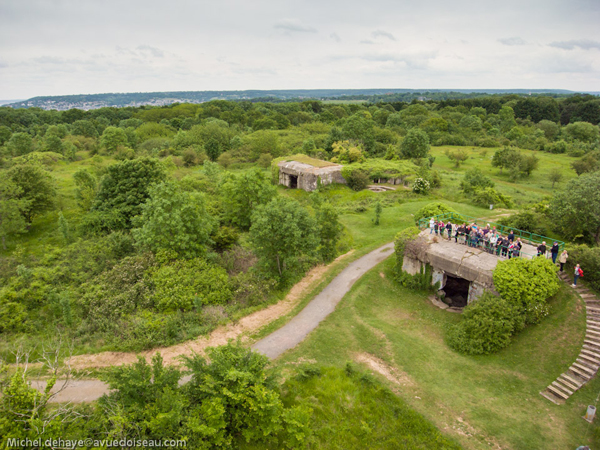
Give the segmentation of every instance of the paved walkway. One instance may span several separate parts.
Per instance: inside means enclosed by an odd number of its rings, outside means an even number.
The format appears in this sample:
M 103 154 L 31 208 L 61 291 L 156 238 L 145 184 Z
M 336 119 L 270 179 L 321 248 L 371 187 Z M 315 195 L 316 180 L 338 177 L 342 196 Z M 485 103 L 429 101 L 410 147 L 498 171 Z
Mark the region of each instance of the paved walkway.
M 327 317 L 335 308 L 338 303 L 351 288 L 355 282 L 369 270 L 389 256 L 393 251 L 393 243 L 389 243 L 373 251 L 353 262 L 347 267 L 295 317 L 286 325 L 254 344 L 252 348 L 257 351 L 264 354 L 270 358 L 276 358 L 286 351 L 294 347 L 299 343 Z
M 276 358 L 286 351 L 296 346 L 330 314 L 356 281 L 368 271 L 392 254 L 394 247 L 393 243 L 389 243 L 363 256 L 350 264 L 328 284 L 326 288 L 320 293 L 296 316 L 286 325 L 254 344 L 251 348 L 271 358 Z M 88 380 L 70 380 L 65 384 L 65 380 L 58 380 L 52 392 L 61 391 L 52 398 L 52 402 L 71 402 L 76 403 L 94 401 L 109 391 L 108 385 L 100 380 L 92 379 Z M 46 382 L 34 380 L 31 385 L 40 390 L 44 389 Z M 190 377 L 183 378 L 180 382 L 185 383 Z

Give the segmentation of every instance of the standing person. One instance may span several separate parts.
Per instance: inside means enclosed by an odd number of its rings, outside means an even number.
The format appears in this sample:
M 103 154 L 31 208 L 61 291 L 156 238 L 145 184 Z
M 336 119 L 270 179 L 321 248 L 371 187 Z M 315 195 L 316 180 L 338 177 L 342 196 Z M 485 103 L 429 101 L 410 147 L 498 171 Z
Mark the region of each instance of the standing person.
M 547 250 L 546 243 L 545 241 L 537 247 L 537 256 L 545 256 Z
M 448 240 L 450 241 L 452 236 L 452 232 L 453 224 L 449 221 L 446 225 L 447 234 L 448 236 Z
M 507 238 L 508 242 L 511 243 L 514 241 L 515 237 L 513 230 L 510 230 L 508 235 Z
M 437 236 L 438 234 L 439 224 L 436 220 L 434 223 L 434 231 Z
M 566 248 L 561 254 L 561 255 L 559 259 L 560 267 L 560 272 L 563 272 L 564 266 L 566 263 L 568 259 L 568 254 Z
M 432 216 L 429 222 L 430 234 L 433 234 L 434 230 L 435 221 L 433 217 Z
M 439 225 L 439 232 L 441 237 L 443 238 L 444 236 L 445 225 L 442 220 L 441 222 L 440 220 Z
M 583 272 L 578 263 L 575 267 L 574 274 L 574 281 L 572 285 L 572 287 L 576 287 L 578 278 L 583 275 Z
M 494 254 L 496 250 L 496 246 L 498 241 L 498 236 L 496 232 L 494 231 L 491 236 L 490 239 L 490 253 Z
M 517 252 L 515 256 L 514 254 L 515 257 L 519 257 L 522 249 L 522 243 L 521 238 L 517 238 L 516 244 L 517 248 Z
M 559 246 L 558 242 L 554 242 L 554 243 L 551 249 L 552 260 L 553 264 L 556 264 L 556 260 L 558 255 L 559 250 Z

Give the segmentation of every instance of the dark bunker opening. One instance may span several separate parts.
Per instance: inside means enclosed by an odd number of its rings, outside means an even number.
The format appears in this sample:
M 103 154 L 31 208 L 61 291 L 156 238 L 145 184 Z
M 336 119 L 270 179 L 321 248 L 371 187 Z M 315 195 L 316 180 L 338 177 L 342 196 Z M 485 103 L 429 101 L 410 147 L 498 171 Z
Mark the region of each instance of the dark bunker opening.
M 446 283 L 443 289 L 445 293 L 445 302 L 451 306 L 461 308 L 467 306 L 470 282 L 464 279 L 447 275 Z
M 298 176 L 293 175 L 289 175 L 290 179 L 290 188 L 297 188 L 298 186 Z

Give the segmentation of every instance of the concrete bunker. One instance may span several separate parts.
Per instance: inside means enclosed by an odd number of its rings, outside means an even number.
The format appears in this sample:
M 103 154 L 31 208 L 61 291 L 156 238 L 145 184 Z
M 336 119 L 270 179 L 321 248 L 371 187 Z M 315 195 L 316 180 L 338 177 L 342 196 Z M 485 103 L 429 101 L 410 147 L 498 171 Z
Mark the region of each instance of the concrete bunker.
M 440 295 L 446 298 L 446 303 L 453 307 L 461 308 L 480 297 L 485 290 L 495 292 L 493 280 L 493 272 L 499 259 L 483 250 L 454 243 L 454 241 L 441 240 L 425 230 L 419 234 L 418 239 L 423 243 L 421 252 L 404 253 L 402 269 L 409 274 L 414 275 L 424 271 L 425 266 L 429 266 L 432 274 L 432 286 L 437 284 Z
M 338 164 L 319 160 L 302 155 L 301 160 L 302 161 L 290 160 L 282 161 L 277 164 L 279 175 L 278 183 L 293 189 L 302 189 L 308 192 L 316 190 L 319 185 L 327 185 L 333 183 L 337 183 L 346 184 L 346 180 L 342 177 L 341 171 L 343 166 Z

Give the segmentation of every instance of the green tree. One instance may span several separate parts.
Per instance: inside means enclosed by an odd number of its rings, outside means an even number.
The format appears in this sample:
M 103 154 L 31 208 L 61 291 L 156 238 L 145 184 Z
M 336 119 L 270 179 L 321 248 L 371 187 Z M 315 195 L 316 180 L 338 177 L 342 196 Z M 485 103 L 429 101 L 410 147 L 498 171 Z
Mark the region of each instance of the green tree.
M 8 172 L 8 178 L 21 189 L 18 195 L 19 200 L 24 200 L 25 207 L 22 211 L 23 216 L 29 225 L 36 216 L 54 208 L 57 193 L 55 180 L 47 171 L 38 165 L 26 164 L 13 166 Z
M 4 177 L 0 179 L 0 237 L 2 244 L 2 248 L 6 250 L 6 238 L 11 235 L 17 233 L 23 233 L 26 229 L 26 223 L 23 214 L 28 206 L 28 200 L 20 198 L 23 190 L 8 178 Z
M 501 149 L 497 150 L 494 154 L 491 161 L 492 166 L 500 168 L 500 173 L 502 173 L 503 168 L 517 167 L 520 161 L 520 154 L 518 150 L 506 146 Z
M 15 156 L 19 156 L 24 155 L 33 151 L 34 149 L 33 140 L 30 134 L 21 132 L 13 134 L 7 142 L 7 146 L 11 154 Z
M 550 173 L 548 174 L 548 178 L 552 183 L 552 189 L 554 189 L 554 185 L 561 182 L 559 181 L 562 180 L 562 171 L 557 167 L 553 168 L 555 169 L 550 170 Z
M 379 225 L 380 223 L 380 219 L 383 208 L 380 200 L 378 200 L 375 204 L 374 213 L 375 211 L 375 217 L 373 221 L 373 222 L 375 225 Z
M 308 431 L 310 410 L 302 407 L 285 408 L 281 400 L 277 388 L 277 379 L 269 367 L 269 361 L 267 357 L 236 344 L 229 344 L 225 346 L 207 349 L 210 365 L 206 359 L 198 355 L 186 359 L 186 364 L 192 373 L 192 379 L 184 388 L 195 413 L 189 415 L 189 429 L 205 434 L 203 438 L 213 446 L 228 448 L 239 447 L 234 443 L 237 438 L 249 443 L 262 443 L 265 449 L 270 442 L 276 444 L 276 448 L 304 448 Z M 196 448 L 203 448 L 200 444 L 196 443 Z
M 128 160 L 109 166 L 106 173 L 101 182 L 92 209 L 94 211 L 106 212 L 121 217 L 126 228 L 131 228 L 131 219 L 141 213 L 141 206 L 149 197 L 149 189 L 153 184 L 161 182 L 166 179 L 165 169 L 158 160 L 150 158 L 140 158 L 132 160 Z
M 418 220 L 425 218 L 430 218 L 438 215 L 443 214 L 450 212 L 456 212 L 454 209 L 441 202 L 434 202 L 426 205 L 421 208 L 415 213 L 414 218 L 416 224 L 418 225 Z
M 156 253 L 160 250 L 170 250 L 185 258 L 193 258 L 203 254 L 209 241 L 212 231 L 215 226 L 215 221 L 206 211 L 204 196 L 200 193 L 180 191 L 174 182 L 162 182 L 149 187 L 149 198 L 141 207 L 141 215 L 134 218 L 133 223 L 137 228 L 133 229 L 132 233 L 136 241 Z
M 223 184 L 221 190 L 222 194 L 224 215 L 225 220 L 243 229 L 249 229 L 251 224 L 251 216 L 255 208 L 260 205 L 266 204 L 276 196 L 277 190 L 270 182 L 265 174 L 257 168 L 241 175 L 230 175 Z
M 571 163 L 571 166 L 578 176 L 584 173 L 596 172 L 596 171 L 600 170 L 600 151 L 595 151 L 589 153 L 583 157 Z
M 108 126 L 104 131 L 100 139 L 101 146 L 106 149 L 108 153 L 115 153 L 119 146 L 126 146 L 128 142 L 127 136 L 126 132 L 122 129 L 114 126 Z
M 559 133 L 560 129 L 557 123 L 549 120 L 542 120 L 535 126 L 540 129 L 544 132 L 545 137 L 550 141 L 554 140 L 554 139 Z
M 578 140 L 582 142 L 591 143 L 597 142 L 600 138 L 600 130 L 598 127 L 586 122 L 575 122 L 567 125 L 564 129 L 564 133 L 573 140 Z
M 63 142 L 58 136 L 54 135 L 50 135 L 45 137 L 43 150 L 48 152 L 61 153 L 63 152 Z
M 539 158 L 534 155 L 522 155 L 519 161 L 518 168 L 519 172 L 525 176 L 530 176 L 533 171 L 538 168 L 539 162 Z
M 465 161 L 469 158 L 469 155 L 467 151 L 463 149 L 458 149 L 454 151 L 451 151 L 448 150 L 446 154 L 450 160 L 454 162 L 454 166 L 457 168 L 460 167 L 460 164 Z
M 428 156 L 429 150 L 430 148 L 428 135 L 424 131 L 414 128 L 411 129 L 403 140 L 400 146 L 401 156 L 404 158 L 424 158 Z
M 4 125 L 0 125 L 0 146 L 2 146 L 6 143 L 8 142 L 12 135 L 12 132 L 10 128 Z
M 204 149 L 207 155 L 210 159 L 212 161 L 216 161 L 221 154 L 221 149 L 219 143 L 215 138 L 212 138 L 208 140 L 204 146 Z
M 76 187 L 75 194 L 78 204 L 84 211 L 88 211 L 92 207 L 97 191 L 98 185 L 97 180 L 91 173 L 84 169 L 79 169 L 73 176 Z
M 319 243 L 318 230 L 314 219 L 309 215 L 308 211 L 295 201 L 287 198 L 276 198 L 267 204 L 258 206 L 252 215 L 250 233 L 250 240 L 256 254 L 270 271 L 277 273 L 280 277 L 303 256 L 309 257 L 314 256 Z
M 98 131 L 92 122 L 88 120 L 78 120 L 73 123 L 71 130 L 72 135 L 79 136 L 83 136 L 91 138 L 98 138 Z
M 70 231 L 68 222 L 61 211 L 59 214 L 58 224 L 58 229 L 62 236 L 65 242 L 68 243 L 71 239 Z
M 342 233 L 343 227 L 339 221 L 338 214 L 335 208 L 329 203 L 323 203 L 317 210 L 316 218 L 320 242 L 319 252 L 324 261 L 331 261 L 336 255 L 336 246 Z
M 555 194 L 551 202 L 549 211 L 557 230 L 569 239 L 580 239 L 600 245 L 600 172 L 584 174 L 569 182 L 563 191 Z

